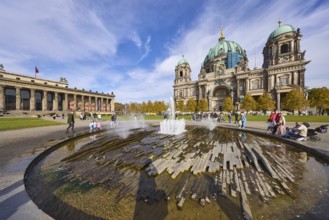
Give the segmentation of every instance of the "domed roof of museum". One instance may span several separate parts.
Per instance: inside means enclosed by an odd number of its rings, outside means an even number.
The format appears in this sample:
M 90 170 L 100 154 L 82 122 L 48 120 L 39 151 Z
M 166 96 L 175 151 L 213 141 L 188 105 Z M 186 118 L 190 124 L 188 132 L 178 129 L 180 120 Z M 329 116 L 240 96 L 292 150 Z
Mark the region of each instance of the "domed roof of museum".
M 268 41 L 273 39 L 281 35 L 291 32 L 296 32 L 294 27 L 293 26 L 289 24 L 281 25 L 282 22 L 279 19 L 279 27 L 277 28 L 269 35 L 268 40 Z
M 245 56 L 245 52 L 241 46 L 236 42 L 228 40 L 225 40 L 225 38 L 223 32 L 222 30 L 217 44 L 212 48 L 211 48 L 209 52 L 205 58 L 204 63 L 205 64 L 212 60 L 216 57 L 220 55 L 227 55 L 227 53 L 232 52 L 237 52 L 239 55 L 244 56 Z
M 185 58 L 184 55 L 183 55 L 181 59 L 179 61 L 177 65 L 188 64 L 189 66 L 189 64 Z

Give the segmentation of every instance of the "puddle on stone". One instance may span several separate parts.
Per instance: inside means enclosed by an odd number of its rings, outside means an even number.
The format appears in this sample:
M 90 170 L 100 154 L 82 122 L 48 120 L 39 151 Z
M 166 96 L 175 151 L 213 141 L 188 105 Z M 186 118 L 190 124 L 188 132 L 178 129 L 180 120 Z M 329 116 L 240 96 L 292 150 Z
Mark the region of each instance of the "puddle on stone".
M 56 219 L 98 219 L 253 219 L 308 219 L 312 218 L 328 219 L 329 198 L 328 185 L 329 169 L 327 165 L 315 157 L 288 145 L 272 140 L 239 131 L 217 128 L 210 131 L 205 127 L 188 126 L 186 132 L 177 136 L 159 134 L 157 128 L 152 127 L 132 130 L 127 138 L 122 138 L 113 133 L 93 134 L 86 138 L 72 141 L 53 152 L 31 170 L 25 181 L 26 188 L 33 201 L 45 212 Z

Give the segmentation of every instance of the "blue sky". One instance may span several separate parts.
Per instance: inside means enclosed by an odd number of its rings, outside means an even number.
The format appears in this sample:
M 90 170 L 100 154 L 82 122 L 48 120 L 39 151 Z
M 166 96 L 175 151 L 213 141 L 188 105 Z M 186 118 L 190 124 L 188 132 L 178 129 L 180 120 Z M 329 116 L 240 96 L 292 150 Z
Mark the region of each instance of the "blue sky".
M 312 88 L 329 85 L 328 69 L 329 33 L 329 1 L 315 0 L 278 0 L 274 1 L 250 0 L 135 0 L 0 0 L 0 61 L 7 71 L 34 76 L 34 66 L 37 66 L 40 72 L 37 77 L 58 81 L 60 77 L 66 77 L 69 83 L 69 87 L 104 92 L 115 92 L 116 101 L 124 103 L 135 101 L 162 100 L 167 101 L 173 94 L 174 69 L 183 54 L 192 68 L 192 80 L 196 80 L 203 61 L 208 52 L 217 42 L 222 24 L 226 39 L 238 42 L 247 52 L 250 68 L 262 66 L 262 50 L 270 33 L 278 26 L 277 20 L 281 19 L 284 24 L 292 24 L 296 29 L 300 28 L 303 35 L 301 49 L 306 51 L 305 59 L 312 62 L 306 66 L 306 85 Z

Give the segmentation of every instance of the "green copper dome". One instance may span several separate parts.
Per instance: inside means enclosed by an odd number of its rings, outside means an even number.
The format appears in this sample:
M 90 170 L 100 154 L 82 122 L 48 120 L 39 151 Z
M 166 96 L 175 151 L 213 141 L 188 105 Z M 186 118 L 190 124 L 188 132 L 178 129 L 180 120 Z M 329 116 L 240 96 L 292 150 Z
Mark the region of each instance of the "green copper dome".
M 177 65 L 188 64 L 189 64 L 185 58 L 184 57 L 183 55 L 182 57 L 179 61 Z
M 280 26 L 277 28 L 269 35 L 268 40 L 268 41 L 273 39 L 283 34 L 291 32 L 295 32 L 295 30 L 293 26 L 288 24 L 286 24 L 282 26 L 280 24 L 281 24 L 279 21 L 279 24 Z
M 220 55 L 227 55 L 229 51 L 230 52 L 237 52 L 240 56 L 244 57 L 245 56 L 245 52 L 239 44 L 233 41 L 226 40 L 223 38 L 221 38 L 216 45 L 212 48 L 210 50 L 204 61 L 204 64 L 208 63 L 211 60 Z

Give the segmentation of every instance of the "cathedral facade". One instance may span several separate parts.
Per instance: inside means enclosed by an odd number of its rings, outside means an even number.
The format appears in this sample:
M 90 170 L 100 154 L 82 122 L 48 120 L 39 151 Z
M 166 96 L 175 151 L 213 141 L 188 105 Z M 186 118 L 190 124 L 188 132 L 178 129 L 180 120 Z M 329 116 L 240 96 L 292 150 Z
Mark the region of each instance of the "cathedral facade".
M 263 50 L 263 63 L 262 68 L 255 68 L 251 70 L 248 66 L 249 63 L 246 52 L 238 43 L 225 39 L 223 31 L 221 31 L 218 43 L 212 48 L 206 56 L 202 64 L 200 72 L 196 81 L 191 81 L 191 69 L 189 64 L 184 57 L 180 59 L 175 69 L 174 92 L 174 97 L 175 101 L 182 100 L 186 104 L 188 99 L 193 99 L 197 101 L 202 99 L 206 99 L 208 103 L 208 111 L 221 111 L 226 97 L 231 97 L 236 108 L 238 110 L 243 99 L 248 94 L 257 100 L 263 93 L 270 93 L 273 99 L 276 103 L 277 110 L 281 110 L 281 101 L 288 92 L 297 88 L 305 91 L 305 67 L 310 61 L 304 60 L 305 52 L 301 48 L 301 40 L 302 36 L 299 28 L 295 29 L 292 25 L 286 24 L 282 26 L 279 20 L 279 25 L 269 36 Z

